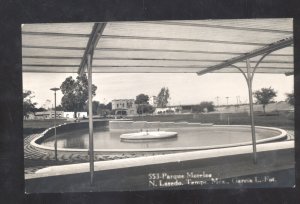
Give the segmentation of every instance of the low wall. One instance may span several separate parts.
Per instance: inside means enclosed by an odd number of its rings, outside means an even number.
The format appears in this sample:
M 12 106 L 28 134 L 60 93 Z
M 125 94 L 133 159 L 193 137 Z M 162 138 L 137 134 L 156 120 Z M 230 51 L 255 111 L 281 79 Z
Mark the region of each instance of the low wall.
M 94 151 L 100 155 L 117 155 L 123 157 L 134 157 L 138 155 L 142 154 L 142 156 L 159 154 L 166 153 L 171 153 L 183 151 L 188 151 L 204 149 L 225 148 L 223 147 L 239 146 L 248 145 L 252 143 L 251 141 L 247 142 L 243 142 L 237 143 L 230 145 L 218 145 L 198 147 L 184 147 L 170 148 L 136 149 L 95 149 Z M 170 128 L 178 128 L 199 127 L 203 126 L 216 127 L 227 127 L 227 125 L 215 125 L 208 123 L 198 123 L 176 122 L 165 122 L 129 121 L 121 121 L 109 121 L 109 125 L 110 131 L 119 131 L 134 130 L 147 129 Z M 45 150 L 53 153 L 54 148 L 52 147 L 41 145 L 42 142 L 48 138 L 54 135 L 54 127 L 47 129 L 42 133 L 31 141 L 30 143 L 33 148 Z M 278 132 L 279 135 L 268 138 L 262 139 L 255 141 L 258 143 L 264 143 L 274 141 L 281 141 L 286 139 L 287 135 L 286 131 L 277 128 L 260 126 L 256 126 L 256 128 L 269 130 Z M 73 130 L 79 129 L 88 128 L 88 121 L 83 123 L 74 123 L 62 124 L 57 126 L 57 134 L 59 138 L 59 134 Z M 58 148 L 56 149 L 62 153 L 70 153 L 87 152 L 89 149 L 63 148 Z M 106 126 L 108 123 L 108 121 L 95 121 L 93 126 Z M 251 126 L 243 125 L 234 125 L 233 127 L 245 128 L 249 128 Z
M 241 146 L 249 145 L 253 142 L 249 141 L 249 142 L 236 143 L 231 145 L 219 145 L 196 147 L 179 147 L 175 148 L 171 147 L 167 148 L 154 148 L 150 149 L 146 148 L 140 149 L 95 149 L 94 152 L 95 157 L 95 161 L 111 160 L 118 159 L 131 158 L 143 156 L 148 156 L 168 154 L 181 152 L 185 152 L 198 150 L 217 149 L 228 147 Z M 162 122 L 156 121 L 152 122 L 140 121 L 132 122 L 134 121 L 110 121 L 109 124 L 111 131 L 133 130 L 135 129 L 139 130 L 143 128 L 153 129 L 160 128 L 178 128 L 191 127 L 210 126 L 214 126 L 211 124 L 191 123 L 183 122 Z M 42 141 L 54 135 L 54 128 L 49 128 L 39 135 L 30 142 L 31 147 L 36 150 L 46 152 L 53 155 L 54 153 L 54 147 L 47 146 L 41 145 Z M 84 160 L 88 161 L 88 149 L 62 148 L 57 148 L 58 152 L 58 157 L 67 158 L 73 155 L 79 155 L 84 158 Z M 276 128 L 265 127 L 255 126 L 261 129 L 266 129 L 278 132 L 278 136 L 262 139 L 257 141 L 257 144 L 275 141 L 285 140 L 287 135 L 286 131 Z M 59 134 L 72 130 L 80 129 L 84 128 L 88 128 L 88 122 L 83 122 L 79 123 L 72 123 L 64 124 L 57 126 L 57 133 L 59 138 Z M 94 121 L 94 127 L 104 126 L 108 126 L 108 121 Z M 215 125 L 215 127 L 227 127 L 222 125 Z M 240 125 L 236 127 L 250 127 L 248 126 Z
M 160 175 L 162 174 L 177 175 L 189 173 L 205 172 L 211 174 L 213 178 L 223 179 L 247 176 L 246 178 L 256 179 L 257 174 L 267 172 L 268 178 L 271 177 L 269 173 L 289 169 L 293 169 L 295 164 L 294 155 L 294 141 L 286 141 L 288 142 L 261 144 L 257 145 L 257 156 L 258 160 L 257 164 L 253 164 L 253 160 L 252 145 L 246 146 L 181 153 L 148 157 L 144 157 L 110 161 L 99 162 L 95 162 L 94 186 L 90 186 L 89 181 L 90 181 L 89 164 L 87 163 L 50 167 L 40 170 L 35 174 L 25 176 L 26 193 L 72 192 L 95 191 L 113 191 L 136 190 L 143 190 L 164 189 L 163 187 L 149 185 L 149 175 Z M 281 179 L 275 176 L 276 182 L 260 183 L 248 183 L 232 182 L 232 185 L 226 184 L 222 187 L 228 188 L 255 187 L 293 187 L 295 180 L 295 175 L 290 174 L 286 174 Z M 194 187 L 201 188 L 221 188 L 223 185 L 195 185 Z M 190 185 L 179 186 L 186 190 L 193 187 Z M 252 177 L 247 175 L 254 175 Z M 171 187 L 166 189 L 173 189 Z
M 71 130 L 87 129 L 89 126 L 88 120 L 87 122 L 70 123 L 66 123 L 62 124 L 56 126 L 56 132 L 58 136 L 63 133 L 68 132 Z M 47 129 L 42 133 L 41 132 L 41 137 L 38 138 L 34 141 L 38 144 L 41 144 L 44 140 L 54 135 L 55 129 L 54 127 L 51 127 Z M 94 121 L 93 123 L 94 127 L 100 126 L 104 126 L 108 125 L 108 122 L 106 121 Z
M 212 123 L 198 123 L 178 122 L 165 122 L 155 121 L 151 122 L 143 121 L 123 121 L 117 120 L 119 121 L 109 121 L 109 127 L 110 131 L 119 131 L 131 129 L 130 130 L 150 129 L 169 128 L 177 128 L 192 127 L 211 126 L 214 124 Z

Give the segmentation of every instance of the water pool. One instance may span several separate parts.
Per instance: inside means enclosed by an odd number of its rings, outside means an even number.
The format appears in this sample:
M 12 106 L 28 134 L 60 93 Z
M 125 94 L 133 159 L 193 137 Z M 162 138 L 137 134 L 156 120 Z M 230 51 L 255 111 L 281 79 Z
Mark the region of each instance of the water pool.
M 161 130 L 178 132 L 178 137 L 174 138 L 142 141 L 120 141 L 120 135 L 124 133 L 135 132 L 128 130 L 124 131 L 112 132 L 106 127 L 99 127 L 94 129 L 94 148 L 100 150 L 118 149 L 121 150 L 137 150 L 144 149 L 142 150 L 168 149 L 200 149 L 204 148 L 207 149 L 217 147 L 221 147 L 242 145 L 247 143 L 251 144 L 251 128 L 248 126 L 210 126 L 206 127 L 164 128 Z M 88 129 L 82 129 L 80 130 L 72 131 L 58 135 L 58 139 L 57 142 L 58 148 L 73 149 L 88 149 L 89 139 Z M 261 142 L 271 141 L 279 137 L 283 137 L 285 131 L 276 128 L 256 127 L 256 139 L 258 143 Z M 39 144 L 43 146 L 54 147 L 54 137 L 50 137 Z

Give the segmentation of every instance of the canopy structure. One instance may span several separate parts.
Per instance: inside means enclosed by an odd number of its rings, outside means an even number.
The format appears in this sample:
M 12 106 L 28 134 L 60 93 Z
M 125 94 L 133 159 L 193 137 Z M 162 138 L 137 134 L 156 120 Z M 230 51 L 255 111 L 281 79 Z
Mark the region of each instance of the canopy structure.
M 22 54 L 23 72 L 74 73 L 82 74 L 87 70 L 89 83 L 89 146 L 91 181 L 92 185 L 94 175 L 92 97 L 91 89 L 92 85 L 92 73 L 196 73 L 200 75 L 208 73 L 242 73 L 246 80 L 248 86 L 252 140 L 254 160 L 256 164 L 256 141 L 253 111 L 252 84 L 254 73 L 282 74 L 291 75 L 294 69 L 293 56 L 293 27 L 292 19 L 244 19 L 242 20 L 204 20 L 182 21 L 128 22 L 81 23 L 55 24 L 27 24 L 22 27 Z
M 180 21 L 134 22 L 108 22 L 101 32 L 93 56 L 93 73 L 194 73 L 204 70 L 209 67 L 219 64 L 227 60 L 253 51 L 287 38 L 291 38 L 293 34 L 292 19 L 248 19 L 243 20 L 214 20 Z M 84 59 L 84 54 L 90 38 L 94 35 L 93 31 L 94 23 L 68 23 L 66 24 L 25 24 L 22 29 L 22 44 L 23 72 L 32 72 L 76 73 Z M 288 46 L 272 53 L 262 61 L 256 73 L 288 73 L 293 71 L 293 46 Z M 234 73 L 239 71 L 234 68 L 227 67 L 214 72 L 225 73 Z M 261 56 L 251 57 L 251 62 L 257 62 Z M 241 62 L 236 62 L 236 65 L 244 69 L 245 65 Z

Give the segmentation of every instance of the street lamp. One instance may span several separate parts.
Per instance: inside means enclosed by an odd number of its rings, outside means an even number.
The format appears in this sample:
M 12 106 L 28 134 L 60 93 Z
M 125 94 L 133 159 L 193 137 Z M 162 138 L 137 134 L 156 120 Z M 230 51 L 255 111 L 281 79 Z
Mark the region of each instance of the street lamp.
M 58 88 L 51 88 L 50 90 L 54 91 L 54 125 L 55 141 L 54 145 L 55 149 L 55 159 L 57 162 L 57 143 L 56 128 L 56 91 L 61 90 Z
M 228 101 L 229 97 L 226 97 L 227 101 L 227 107 L 228 105 Z

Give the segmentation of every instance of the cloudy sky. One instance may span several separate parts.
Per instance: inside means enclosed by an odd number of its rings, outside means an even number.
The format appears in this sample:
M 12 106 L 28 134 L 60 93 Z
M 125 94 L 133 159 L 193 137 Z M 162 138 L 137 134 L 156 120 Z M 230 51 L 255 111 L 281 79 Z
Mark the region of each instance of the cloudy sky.
M 176 74 L 172 73 L 168 74 L 149 73 L 145 74 L 135 73 L 137 74 L 111 74 L 97 73 L 93 75 L 93 82 L 98 88 L 94 99 L 106 103 L 114 99 L 128 99 L 135 98 L 138 94 L 143 93 L 151 96 L 157 95 L 162 87 L 168 87 L 170 91 L 171 105 L 186 104 L 196 104 L 202 101 L 213 101 L 217 105 L 217 97 L 219 97 L 219 104 L 226 104 L 228 97 L 229 104 L 236 104 L 238 96 L 242 103 L 248 102 L 248 95 L 246 82 L 242 74 L 207 74 L 199 77 L 195 74 L 185 73 Z M 66 77 L 71 76 L 75 78 L 77 74 L 37 73 L 23 73 L 23 89 L 29 90 L 33 91 L 35 96 L 33 100 L 38 103 L 38 107 L 45 105 L 51 107 L 54 101 L 54 94 L 49 89 L 55 87 L 59 87 Z M 253 91 L 257 90 L 264 87 L 273 87 L 277 92 L 276 101 L 285 100 L 285 94 L 293 91 L 293 76 L 288 76 L 276 74 L 256 74 L 253 83 Z M 57 95 L 57 104 L 60 104 L 62 93 L 59 91 Z M 46 100 L 50 100 L 47 105 Z

